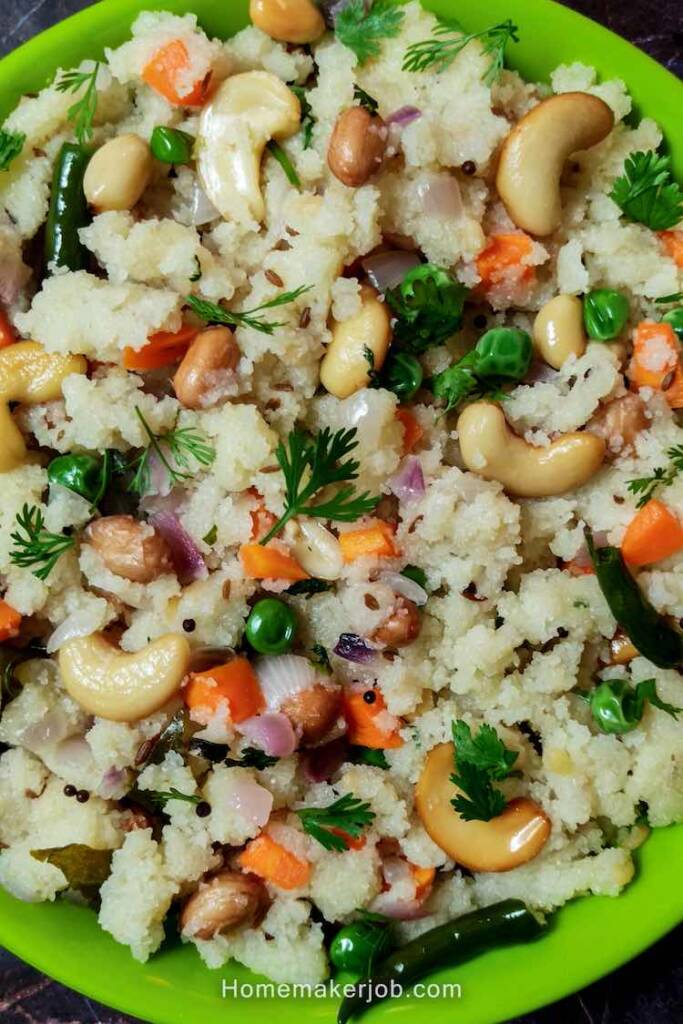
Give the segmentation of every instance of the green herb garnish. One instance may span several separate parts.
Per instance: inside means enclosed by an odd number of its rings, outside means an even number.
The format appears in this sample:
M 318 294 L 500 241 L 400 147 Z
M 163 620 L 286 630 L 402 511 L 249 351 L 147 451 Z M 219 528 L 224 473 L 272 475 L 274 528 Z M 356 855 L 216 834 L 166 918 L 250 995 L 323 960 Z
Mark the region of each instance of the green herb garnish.
M 22 152 L 27 136 L 23 133 L 15 133 L 0 129 L 0 171 L 7 171 L 15 158 Z
M 81 145 L 87 144 L 93 136 L 93 122 L 97 107 L 97 78 L 100 65 L 97 61 L 90 72 L 71 71 L 64 73 L 60 80 L 56 83 L 56 89 L 60 92 L 78 92 L 85 86 L 84 94 L 68 110 L 67 117 L 73 123 L 75 135 Z
M 276 329 L 287 325 L 282 322 L 270 322 L 254 316 L 255 313 L 289 304 L 306 292 L 310 290 L 312 286 L 302 286 L 292 291 L 285 292 L 273 299 L 250 310 L 241 312 L 230 311 L 212 302 L 193 296 L 188 296 L 186 300 L 189 307 L 202 319 L 208 323 L 249 327 L 268 335 L 272 335 Z
M 211 528 L 203 538 L 203 542 L 212 547 L 216 542 L 217 538 L 217 525 L 213 524 Z
M 249 767 L 258 770 L 263 770 L 278 763 L 279 758 L 267 755 L 263 750 L 253 747 L 247 747 L 242 750 L 240 759 L 227 758 L 224 763 L 229 766 L 236 767 Z
M 413 43 L 406 52 L 402 67 L 404 71 L 419 72 L 434 68 L 441 73 L 470 42 L 476 39 L 482 40 L 484 53 L 491 56 L 491 62 L 483 76 L 483 81 L 490 86 L 497 80 L 503 68 L 506 45 L 511 41 L 519 43 L 518 28 L 509 20 L 476 33 L 464 34 L 460 26 L 440 18 L 433 30 L 433 35 L 439 38 Z
M 679 292 L 661 297 L 655 299 L 655 303 L 660 304 L 672 304 L 676 303 L 683 302 L 683 292 Z
M 62 554 L 75 545 L 75 538 L 46 531 L 44 524 L 44 516 L 38 507 L 25 504 L 21 512 L 16 515 L 18 529 L 10 535 L 16 547 L 10 552 L 10 562 L 22 568 L 40 567 L 33 570 L 33 575 L 43 581 L 47 579 Z
M 129 486 L 129 491 L 143 495 L 149 490 L 151 471 L 150 460 L 152 453 L 156 455 L 174 485 L 192 478 L 198 470 L 199 466 L 210 466 L 215 459 L 215 449 L 207 443 L 203 434 L 191 427 L 176 429 L 156 435 L 147 422 L 140 408 L 136 406 L 135 411 L 149 440 L 149 445 L 132 463 L 130 468 L 136 470 Z M 193 468 L 191 460 L 198 465 Z
M 351 482 L 358 477 L 359 463 L 352 459 L 342 461 L 357 446 L 356 429 L 340 430 L 333 434 L 328 427 L 313 438 L 296 429 L 289 434 L 286 447 L 281 441 L 276 451 L 276 456 L 285 478 L 285 513 L 260 542 L 264 546 L 293 518 L 300 515 L 343 522 L 352 522 L 373 511 L 380 497 L 371 497 L 367 491 L 359 495 Z M 331 484 L 349 483 L 319 505 L 308 504 L 318 492 Z
M 362 746 L 356 746 L 351 749 L 351 758 L 354 763 L 381 768 L 386 771 L 389 767 L 384 750 L 377 748 L 370 748 Z
M 401 346 L 414 353 L 420 353 L 433 346 L 442 344 L 456 332 L 461 325 L 465 299 L 468 293 L 467 288 L 452 277 L 446 269 L 429 263 L 418 266 L 408 272 L 401 284 L 386 292 L 386 300 L 397 321 L 394 327 L 394 337 Z
M 333 589 L 333 583 L 315 578 L 311 578 L 295 582 L 292 586 L 287 589 L 286 593 L 291 596 L 306 596 L 307 598 L 320 593 L 327 592 Z
M 310 659 L 311 663 L 319 668 L 327 674 L 332 674 L 332 667 L 327 650 L 322 644 L 315 644 L 312 646 Z
M 370 6 L 363 0 L 351 0 L 335 17 L 335 33 L 338 40 L 354 52 L 361 64 L 373 57 L 379 56 L 381 49 L 381 40 L 395 37 L 399 34 L 404 17 L 404 12 L 389 0 L 377 0 Z
M 668 449 L 666 453 L 671 462 L 668 468 L 660 467 L 656 468 L 651 476 L 632 479 L 626 484 L 629 492 L 639 497 L 635 507 L 640 509 L 650 501 L 658 488 L 670 486 L 683 469 L 683 445 L 677 445 Z
M 295 85 L 290 85 L 289 87 L 299 100 L 301 107 L 301 130 L 303 134 L 303 150 L 311 149 L 313 142 L 313 130 L 317 121 L 312 111 L 312 107 L 308 99 L 307 91 L 303 86 Z
M 369 805 L 351 794 L 346 794 L 326 808 L 307 808 L 296 811 L 302 823 L 305 832 L 314 838 L 327 850 L 341 852 L 349 848 L 347 837 L 358 840 L 363 829 L 374 820 L 375 816 Z M 346 835 L 340 835 L 331 829 L 338 829 Z
M 682 710 L 661 700 L 656 692 L 656 683 L 654 679 L 646 679 L 633 686 L 625 679 L 609 679 L 601 682 L 587 697 L 593 719 L 600 730 L 608 734 L 624 734 L 637 728 L 643 716 L 646 701 L 675 719 Z
M 167 803 L 174 800 L 185 802 L 196 805 L 200 804 L 203 799 L 199 796 L 190 794 L 186 794 L 173 787 L 168 791 L 144 791 L 146 797 L 150 804 L 159 810 L 164 809 Z
M 375 116 L 378 112 L 378 102 L 358 85 L 354 85 L 354 99 L 357 100 L 359 105 L 368 111 L 371 115 Z
M 675 226 L 683 217 L 683 192 L 672 176 L 670 157 L 652 151 L 632 153 L 625 161 L 624 174 L 615 180 L 610 196 L 629 220 L 643 224 L 655 231 L 666 230 Z
M 297 188 L 301 188 L 301 181 L 295 168 L 286 152 L 278 142 L 271 139 L 267 146 L 268 150 L 281 167 L 290 184 Z
M 506 801 L 502 793 L 492 785 L 492 781 L 500 781 L 507 778 L 519 754 L 506 748 L 493 727 L 483 724 L 474 737 L 465 721 L 457 720 L 452 723 L 452 732 L 455 749 L 455 770 L 450 780 L 463 792 L 451 801 L 454 808 L 465 821 L 478 820 L 487 821 L 501 814 L 505 808 Z

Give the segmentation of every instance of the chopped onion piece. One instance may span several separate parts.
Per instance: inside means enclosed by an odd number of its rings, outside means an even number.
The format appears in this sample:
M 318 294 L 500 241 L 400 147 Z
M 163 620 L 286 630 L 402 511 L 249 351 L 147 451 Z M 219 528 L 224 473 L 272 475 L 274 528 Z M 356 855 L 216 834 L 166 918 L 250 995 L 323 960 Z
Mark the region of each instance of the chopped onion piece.
M 426 590 L 413 580 L 397 572 L 387 570 L 381 573 L 379 577 L 380 581 L 388 585 L 395 593 L 400 594 L 418 606 L 422 606 L 426 604 L 428 599 L 428 594 Z
M 254 665 L 262 693 L 268 709 L 272 711 L 278 710 L 283 703 L 303 691 L 312 688 L 315 684 L 317 676 L 315 669 L 308 659 L 298 655 L 282 655 L 259 658 Z
M 296 748 L 297 742 L 293 727 L 289 718 L 281 713 L 268 712 L 248 719 L 239 724 L 238 729 L 245 738 L 265 752 L 268 756 L 277 757 L 286 757 L 291 755 Z
M 384 122 L 388 125 L 395 125 L 401 128 L 407 127 L 410 124 L 422 116 L 422 111 L 418 108 L 410 105 L 406 105 L 401 107 L 387 117 Z
M 333 649 L 334 654 L 349 661 L 361 664 L 365 664 L 373 660 L 377 654 L 377 650 L 373 647 L 364 639 L 357 634 L 347 633 L 342 633 Z
M 412 456 L 405 459 L 398 473 L 389 480 L 389 486 L 394 495 L 402 502 L 410 502 L 418 500 L 425 496 L 426 490 L 423 471 L 419 458 Z
M 179 580 L 183 585 L 208 576 L 208 571 L 202 555 L 191 536 L 184 528 L 175 514 L 167 512 L 157 512 L 149 520 L 169 546 L 174 567 Z
M 463 206 L 459 183 L 456 178 L 445 173 L 438 173 L 434 172 L 424 176 L 417 185 L 417 192 L 422 204 L 425 215 L 445 219 L 459 220 L 462 216 Z
M 198 180 L 195 180 L 192 195 L 190 208 L 192 224 L 196 226 L 201 226 L 209 223 L 221 217 L 219 212 L 210 200 Z
M 367 257 L 362 262 L 362 266 L 374 287 L 379 291 L 383 293 L 401 284 L 407 273 L 422 262 L 417 253 L 396 250 L 392 250 Z
M 70 640 L 90 635 L 98 629 L 98 623 L 93 623 L 92 617 L 86 615 L 82 610 L 71 614 L 57 627 L 47 640 L 46 647 L 47 653 L 51 654 L 56 652 L 66 643 Z
M 246 778 L 240 778 L 232 784 L 232 791 L 228 799 L 230 804 L 239 814 L 245 818 L 257 829 L 262 828 L 269 819 L 273 803 L 273 796 L 267 789 L 256 782 Z

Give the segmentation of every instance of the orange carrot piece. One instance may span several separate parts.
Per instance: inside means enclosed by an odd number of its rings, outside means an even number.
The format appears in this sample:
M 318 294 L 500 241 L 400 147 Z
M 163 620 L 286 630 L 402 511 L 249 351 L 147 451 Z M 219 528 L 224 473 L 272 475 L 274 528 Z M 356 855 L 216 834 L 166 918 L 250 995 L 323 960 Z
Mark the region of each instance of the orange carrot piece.
M 622 540 L 621 551 L 626 562 L 631 565 L 640 566 L 650 564 L 671 556 L 683 548 L 683 528 L 677 516 L 661 501 L 653 499 L 638 511 L 630 523 Z
M 290 580 L 294 582 L 310 578 L 295 559 L 278 548 L 252 543 L 242 545 L 239 553 L 244 572 L 248 578 L 257 579 L 277 579 Z
M 330 827 L 329 831 L 345 840 L 348 849 L 355 850 L 359 850 L 364 848 L 366 844 L 366 837 L 363 835 L 355 838 L 341 828 L 334 827 Z
M 375 701 L 371 704 L 366 703 L 363 692 L 346 692 L 343 699 L 344 713 L 347 723 L 347 738 L 352 745 L 364 746 L 374 749 L 390 749 L 402 746 L 403 741 L 396 730 L 389 731 L 383 730 L 375 723 L 375 719 L 387 709 L 380 691 L 375 690 Z
M 522 260 L 531 254 L 533 245 L 531 238 L 523 233 L 503 233 L 491 237 L 486 246 L 476 258 L 476 265 L 481 281 L 480 287 L 484 292 L 500 282 L 515 268 L 519 269 L 519 281 L 524 282 L 531 281 L 535 274 L 534 267 L 523 265 Z
M 679 364 L 680 348 L 673 328 L 667 323 L 658 323 L 643 321 L 635 329 L 632 358 L 627 372 L 630 380 L 637 388 L 648 387 L 658 390 L 663 390 L 663 385 L 669 381 Z
M 674 376 L 672 382 L 663 392 L 669 406 L 674 409 L 679 409 L 683 408 L 683 369 L 679 360 L 674 372 Z
M 171 103 L 183 106 L 200 106 L 204 104 L 209 94 L 212 74 L 210 71 L 202 80 L 195 82 L 189 93 L 179 94 L 178 79 L 190 65 L 190 57 L 185 43 L 179 39 L 175 39 L 162 46 L 155 54 L 143 70 L 142 77 L 147 84 Z
M 426 868 L 420 867 L 409 862 L 410 871 L 416 886 L 416 891 L 415 896 L 416 900 L 421 901 L 428 895 L 432 887 L 436 873 L 435 868 L 431 867 Z
M 679 268 L 683 268 L 683 230 L 671 230 L 669 231 L 663 231 L 658 233 L 660 238 L 663 243 L 668 255 L 671 257 Z
M 4 641 L 15 638 L 19 635 L 22 618 L 21 614 L 18 612 L 5 601 L 0 598 L 0 641 Z
M 0 349 L 8 346 L 16 341 L 16 336 L 13 328 L 5 311 L 0 308 Z
M 265 708 L 265 702 L 255 673 L 246 658 L 236 657 L 231 661 L 200 673 L 193 673 L 184 691 L 184 700 L 189 709 L 206 709 L 212 713 L 216 711 L 222 701 L 227 702 L 231 722 L 237 724 L 260 713 Z
M 412 452 L 424 435 L 423 429 L 412 411 L 407 408 L 398 408 L 395 414 L 396 418 L 401 424 L 404 430 L 403 443 L 403 455 Z
M 564 564 L 563 568 L 569 572 L 572 576 L 595 575 L 594 569 L 592 565 L 586 565 L 580 564 L 573 560 Z
M 376 520 L 373 524 L 366 527 L 340 534 L 339 539 L 344 560 L 350 562 L 364 556 L 381 556 L 392 557 L 398 553 L 394 542 L 394 532 L 391 525 L 381 520 Z
M 128 346 L 124 347 L 122 362 L 124 369 L 135 371 L 147 371 L 174 364 L 183 358 L 192 342 L 199 332 L 199 328 L 189 325 L 184 325 L 178 332 L 159 332 L 150 336 L 146 345 L 141 349 L 137 351 Z
M 238 858 L 238 862 L 241 868 L 258 876 L 285 890 L 297 889 L 307 883 L 311 873 L 311 866 L 309 862 L 301 859 L 276 841 L 266 833 L 250 841 Z

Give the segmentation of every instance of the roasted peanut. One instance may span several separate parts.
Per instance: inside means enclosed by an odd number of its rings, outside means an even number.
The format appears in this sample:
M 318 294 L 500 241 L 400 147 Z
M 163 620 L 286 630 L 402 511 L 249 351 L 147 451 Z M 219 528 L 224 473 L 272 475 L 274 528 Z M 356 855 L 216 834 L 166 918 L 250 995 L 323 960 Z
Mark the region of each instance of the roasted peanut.
M 232 871 L 223 871 L 200 883 L 195 893 L 185 902 L 180 917 L 180 930 L 183 936 L 203 940 L 209 940 L 220 934 L 228 932 L 243 925 L 255 925 L 263 918 L 269 903 L 267 892 L 262 882 L 254 876 Z
M 280 710 L 289 718 L 301 738 L 302 746 L 316 745 L 330 732 L 341 712 L 341 691 L 336 687 L 318 684 L 311 688 L 304 690 L 292 697 L 282 705 Z
M 381 117 L 371 114 L 365 107 L 354 106 L 340 114 L 333 130 L 328 149 L 328 165 L 332 173 L 345 185 L 351 187 L 361 187 L 381 167 L 387 143 L 388 132 L 385 124 Z
M 300 45 L 312 43 L 325 32 L 325 21 L 316 4 L 310 0 L 250 0 L 249 12 L 252 23 L 262 31 L 277 41 Z
M 638 651 L 626 634 L 622 631 L 618 630 L 610 641 L 611 663 L 620 665 L 627 664 L 636 657 L 638 656 Z
M 223 388 L 238 365 L 240 352 L 232 332 L 226 327 L 210 327 L 199 334 L 191 345 L 177 370 L 173 380 L 173 386 L 177 397 L 183 406 L 190 409 L 201 409 L 210 407 L 221 397 Z
M 153 167 L 153 159 L 149 145 L 137 135 L 132 133 L 119 136 L 105 143 L 93 156 L 85 172 L 83 187 L 88 203 L 98 212 L 129 210 L 136 205 L 149 183 Z
M 162 575 L 174 571 L 170 551 L 166 542 L 149 524 L 142 523 L 127 514 L 96 519 L 87 528 L 86 537 L 112 573 L 137 583 L 148 583 Z
M 410 600 L 400 595 L 390 616 L 376 629 L 371 638 L 373 642 L 386 645 L 390 647 L 401 647 L 406 646 L 413 642 L 419 635 L 421 627 L 421 617 L 417 606 Z
M 645 411 L 645 407 L 639 396 L 634 394 L 627 394 L 603 405 L 587 424 L 587 430 L 604 440 L 607 446 L 606 458 L 613 458 L 633 447 L 637 435 L 649 426 Z

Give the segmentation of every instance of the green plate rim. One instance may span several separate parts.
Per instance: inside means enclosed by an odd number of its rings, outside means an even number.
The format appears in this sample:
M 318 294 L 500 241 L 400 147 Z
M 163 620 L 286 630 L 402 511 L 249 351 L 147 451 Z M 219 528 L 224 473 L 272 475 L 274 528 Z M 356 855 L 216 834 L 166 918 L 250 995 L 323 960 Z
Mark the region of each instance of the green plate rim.
M 464 997 L 455 1004 L 443 999 L 420 1003 L 411 996 L 369 1011 L 368 1021 L 404 1017 L 421 1010 L 438 1024 L 457 1018 L 459 1024 L 494 1024 L 558 1000 L 610 972 L 647 948 L 683 920 L 683 896 L 676 867 L 683 859 L 683 824 L 657 830 L 636 854 L 637 878 L 618 898 L 588 896 L 572 901 L 555 914 L 549 932 L 533 946 L 494 950 L 461 967 L 442 970 L 432 980 L 460 982 Z M 309 1001 L 295 997 L 257 1002 L 242 999 L 234 1004 L 220 1002 L 220 978 L 254 980 L 255 976 L 239 966 L 210 973 L 193 953 L 173 942 L 143 966 L 132 960 L 127 951 L 98 929 L 94 915 L 84 908 L 64 903 L 49 905 L 22 904 L 0 889 L 0 941 L 16 955 L 72 989 L 126 1013 L 160 1024 L 204 1024 L 207 1013 L 238 1011 L 246 1024 L 257 1024 L 267 1012 L 278 1012 L 284 1024 L 298 1024 L 302 1014 L 323 1024 L 333 1021 L 334 1000 Z M 629 43 L 584 16 L 551 0 L 488 0 L 484 10 L 461 9 L 464 0 L 431 0 L 423 5 L 441 14 L 457 12 L 466 27 L 476 30 L 512 15 L 522 29 L 522 42 L 509 50 L 511 66 L 519 66 L 529 78 L 543 80 L 549 68 L 570 59 L 596 66 L 606 76 L 622 76 L 633 93 L 636 109 L 656 118 L 662 126 L 679 176 L 683 174 L 683 85 L 674 75 Z M 43 87 L 60 64 L 71 65 L 86 56 L 101 56 L 104 36 L 114 46 L 126 36 L 133 14 L 145 9 L 170 9 L 178 13 L 196 11 L 209 30 L 218 35 L 221 23 L 237 26 L 247 0 L 233 0 L 224 6 L 215 0 L 102 0 L 40 34 L 0 61 L 0 118 L 4 118 L 23 93 Z

